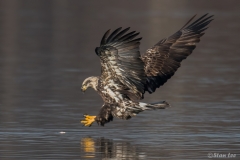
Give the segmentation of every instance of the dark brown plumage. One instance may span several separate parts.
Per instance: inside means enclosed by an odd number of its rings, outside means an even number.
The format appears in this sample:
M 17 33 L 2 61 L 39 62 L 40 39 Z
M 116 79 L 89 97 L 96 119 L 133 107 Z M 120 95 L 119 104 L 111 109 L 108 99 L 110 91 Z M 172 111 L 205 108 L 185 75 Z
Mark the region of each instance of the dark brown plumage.
M 158 88 L 168 81 L 168 79 L 171 78 L 180 66 L 181 61 L 189 56 L 195 48 L 197 43 L 200 41 L 200 37 L 204 35 L 204 31 L 206 30 L 209 23 L 214 19 L 206 14 L 190 24 L 195 16 L 190 19 L 182 28 L 171 36 L 160 41 L 146 52 L 145 54 L 141 55 L 139 51 L 139 47 L 141 38 L 136 38 L 139 34 L 134 31 L 127 33 L 130 28 L 127 28 L 121 31 L 122 28 L 118 28 L 110 34 L 110 29 L 105 33 L 101 41 L 100 46 L 95 49 L 96 54 L 99 56 L 101 64 L 101 77 L 91 77 L 86 79 L 83 83 L 83 91 L 90 87 L 94 88 L 101 96 L 105 102 L 98 116 L 95 117 L 95 121 L 102 125 L 112 120 L 116 117 L 124 119 L 128 119 L 142 111 L 150 109 L 161 109 L 170 105 L 165 102 L 150 104 L 139 102 L 137 101 L 142 99 L 145 92 L 153 93 Z M 89 126 L 90 122 L 85 121 L 81 123 L 85 124 L 85 126 Z

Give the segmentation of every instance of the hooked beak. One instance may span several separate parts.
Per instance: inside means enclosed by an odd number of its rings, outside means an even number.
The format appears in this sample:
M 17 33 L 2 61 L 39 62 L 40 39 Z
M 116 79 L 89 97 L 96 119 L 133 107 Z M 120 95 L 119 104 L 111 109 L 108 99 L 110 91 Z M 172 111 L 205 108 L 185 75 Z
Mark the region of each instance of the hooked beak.
M 86 90 L 88 88 L 86 86 L 82 86 L 81 91 L 82 89 L 83 94 Z

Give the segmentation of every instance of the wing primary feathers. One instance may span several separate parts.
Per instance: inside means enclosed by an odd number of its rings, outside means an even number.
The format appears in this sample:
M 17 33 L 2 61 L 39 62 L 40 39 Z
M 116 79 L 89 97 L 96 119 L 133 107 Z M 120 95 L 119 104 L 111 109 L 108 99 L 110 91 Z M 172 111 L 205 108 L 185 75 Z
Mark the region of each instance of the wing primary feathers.
M 100 45 L 101 46 L 105 44 L 106 42 L 106 40 L 111 30 L 110 28 L 107 32 L 106 30 L 106 32 L 102 38 Z
M 207 27 L 206 26 L 214 19 L 209 19 L 211 20 L 204 21 L 204 20 L 196 24 L 190 28 L 189 29 L 193 31 L 197 34 L 198 32 L 198 34 L 203 32 L 203 31 L 207 29 Z
M 114 38 L 114 36 L 123 28 L 121 27 L 117 28 L 114 32 L 113 31 L 106 41 L 106 43 L 107 43 L 111 42 Z
M 202 28 L 205 24 L 205 26 L 209 24 L 213 19 L 207 20 L 212 17 L 207 17 L 209 18 L 204 19 L 193 26 L 189 27 L 191 29 L 195 27 Z
M 128 42 L 128 43 L 141 41 L 142 37 L 135 39 Z
M 113 39 L 113 41 L 119 40 L 118 39 L 118 38 L 125 34 L 130 28 L 130 27 L 127 28 L 118 33 Z
M 120 42 L 123 41 L 135 33 L 137 31 L 133 31 L 125 35 L 118 39 Z
M 195 14 L 184 26 L 179 30 L 181 30 L 187 26 L 196 16 L 198 14 Z
M 134 38 L 138 35 L 139 35 L 140 32 L 136 33 L 135 33 L 131 35 L 125 37 L 125 36 L 120 39 L 122 41 L 128 40 L 132 40 Z
M 205 33 L 202 33 L 204 31 L 210 27 L 206 27 L 201 29 L 198 31 L 203 34 Z
M 205 14 L 199 18 L 198 19 L 188 26 L 189 27 L 193 26 L 194 25 L 200 21 L 209 14 L 207 13 Z
M 190 28 L 199 24 L 207 20 L 212 17 L 213 17 L 213 15 L 206 18 L 205 18 L 208 14 L 208 13 L 204 15 L 198 19 L 186 28 Z M 206 19 L 203 19 L 204 18 Z

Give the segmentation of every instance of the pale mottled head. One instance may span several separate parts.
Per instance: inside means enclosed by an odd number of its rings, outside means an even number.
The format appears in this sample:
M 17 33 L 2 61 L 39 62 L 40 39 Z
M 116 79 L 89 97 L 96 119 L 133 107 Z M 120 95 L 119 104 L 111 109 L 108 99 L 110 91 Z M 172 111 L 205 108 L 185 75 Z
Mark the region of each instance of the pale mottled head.
M 94 89 L 95 90 L 97 90 L 97 87 L 99 78 L 97 77 L 89 77 L 87 78 L 83 81 L 81 90 L 84 92 L 90 87 Z

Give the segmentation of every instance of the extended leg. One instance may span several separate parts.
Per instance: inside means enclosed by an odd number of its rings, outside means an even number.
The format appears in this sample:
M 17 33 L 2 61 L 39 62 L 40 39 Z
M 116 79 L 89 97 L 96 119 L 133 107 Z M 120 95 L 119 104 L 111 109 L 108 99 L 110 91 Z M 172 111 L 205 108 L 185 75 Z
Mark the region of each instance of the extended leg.
M 104 126 L 104 124 L 109 122 L 113 120 L 112 111 L 113 106 L 110 106 L 113 104 L 109 104 L 105 103 L 101 108 L 99 113 L 97 117 L 96 116 L 96 121 L 98 124 L 99 125 Z

